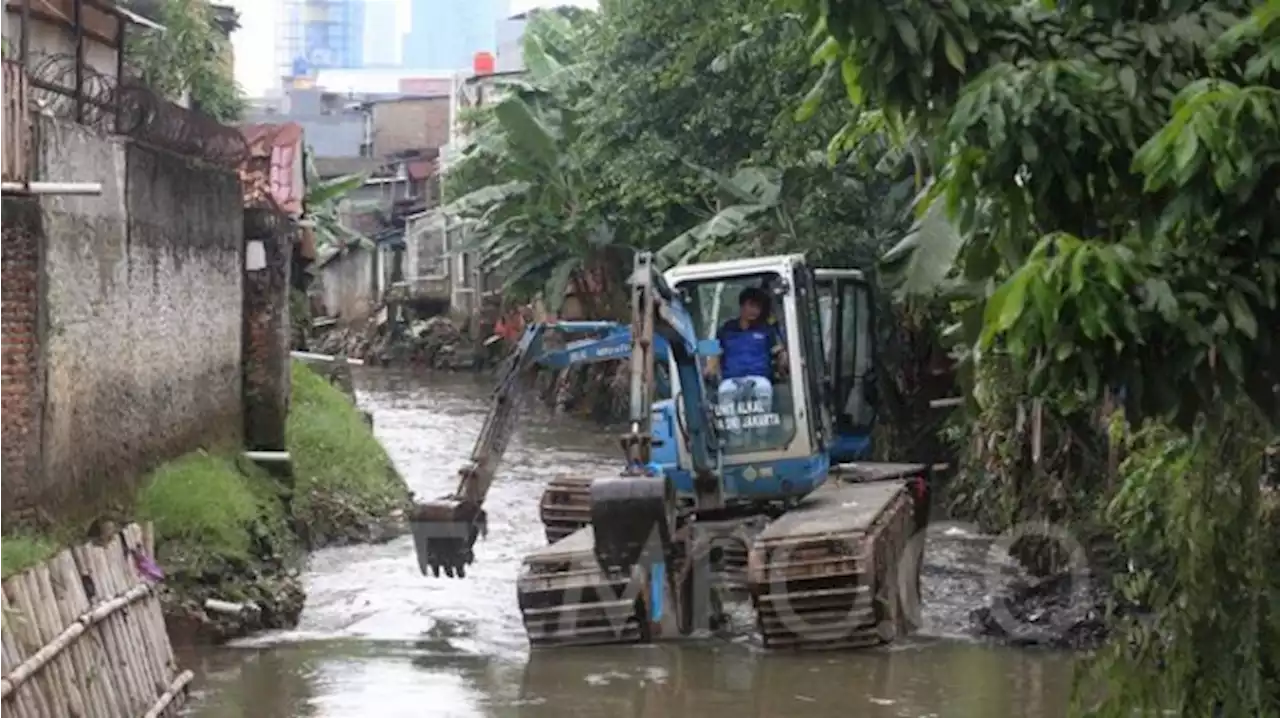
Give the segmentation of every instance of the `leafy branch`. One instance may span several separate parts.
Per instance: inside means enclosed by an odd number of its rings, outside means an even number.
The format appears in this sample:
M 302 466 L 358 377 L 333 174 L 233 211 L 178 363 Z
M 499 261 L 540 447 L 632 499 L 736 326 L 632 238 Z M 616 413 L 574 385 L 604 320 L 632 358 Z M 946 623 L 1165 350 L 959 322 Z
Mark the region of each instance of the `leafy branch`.
M 192 108 L 220 122 L 231 123 L 239 119 L 245 107 L 243 95 L 234 78 L 234 70 L 225 53 L 229 41 L 216 26 L 208 0 L 163 0 L 158 8 L 156 21 L 165 27 L 164 31 L 148 29 L 137 31 L 130 37 L 127 49 L 128 63 L 146 85 L 173 101 L 189 95 Z

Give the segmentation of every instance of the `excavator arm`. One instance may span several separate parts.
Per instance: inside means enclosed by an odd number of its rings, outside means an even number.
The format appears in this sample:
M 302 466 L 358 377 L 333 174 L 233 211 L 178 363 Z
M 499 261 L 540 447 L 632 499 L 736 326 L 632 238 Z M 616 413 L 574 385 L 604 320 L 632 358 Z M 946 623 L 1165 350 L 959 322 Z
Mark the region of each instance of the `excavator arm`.
M 674 292 L 654 267 L 650 253 L 637 254 L 632 282 L 633 319 L 630 328 L 614 322 L 561 322 L 530 325 L 503 367 L 486 419 L 468 462 L 460 470 L 457 490 L 434 501 L 416 503 L 410 518 L 420 570 L 435 576 L 465 577 L 466 566 L 474 562 L 473 544 L 484 531 L 487 518 L 482 507 L 514 428 L 521 402 L 532 386 L 537 367 L 554 368 L 631 358 L 630 432 L 621 441 L 628 461 L 623 475 L 649 482 L 644 491 L 661 493 L 664 482 L 644 475 L 651 458 L 652 406 L 658 386 L 657 365 L 673 357 L 682 388 L 680 397 L 695 473 L 713 475 L 719 461 L 718 444 L 703 384 L 698 341 L 693 322 Z M 562 348 L 545 352 L 542 344 L 550 331 L 566 333 L 608 332 L 603 338 L 573 342 Z M 614 503 L 606 497 L 597 505 L 605 514 Z M 618 486 L 611 491 L 626 491 L 626 486 Z M 612 489 L 601 484 L 607 497 Z
M 631 415 L 630 430 L 621 440 L 627 463 L 620 477 L 595 479 L 591 485 L 591 521 L 594 528 L 593 551 L 601 570 L 628 572 L 639 563 L 662 564 L 673 560 L 674 534 L 677 522 L 675 489 L 669 479 L 651 468 L 653 407 L 659 341 L 666 345 L 679 380 L 679 404 L 695 477 L 717 482 L 722 456 L 704 378 L 705 359 L 719 353 L 717 342 L 699 342 L 694 324 L 680 297 L 654 266 L 651 253 L 638 253 L 632 278 L 632 334 L 630 402 Z M 655 583 L 675 580 L 671 574 Z
M 485 532 L 486 518 L 483 506 L 513 432 L 523 401 L 531 389 L 538 367 L 557 368 L 622 359 L 631 351 L 631 334 L 629 328 L 614 322 L 557 322 L 530 324 L 499 370 L 499 379 L 491 399 L 489 410 L 467 462 L 458 472 L 458 484 L 454 492 L 432 501 L 415 503 L 410 519 L 420 570 L 425 574 L 465 577 L 465 567 L 472 562 L 474 541 Z M 551 332 L 574 334 L 606 332 L 604 337 L 573 342 L 563 347 L 548 350 L 544 345 Z

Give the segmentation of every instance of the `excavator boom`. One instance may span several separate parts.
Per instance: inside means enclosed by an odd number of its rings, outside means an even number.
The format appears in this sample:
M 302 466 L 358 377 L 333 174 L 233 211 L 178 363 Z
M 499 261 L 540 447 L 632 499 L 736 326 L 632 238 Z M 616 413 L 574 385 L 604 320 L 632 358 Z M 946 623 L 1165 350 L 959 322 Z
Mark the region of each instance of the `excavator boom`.
M 486 518 L 483 505 L 513 432 L 523 401 L 533 386 L 536 366 L 556 367 L 613 360 L 630 349 L 630 331 L 615 322 L 559 322 L 533 324 L 527 328 L 516 347 L 503 363 L 487 414 L 468 461 L 458 472 L 458 484 L 454 492 L 431 501 L 415 503 L 410 519 L 420 571 L 434 576 L 465 577 L 466 566 L 474 560 L 473 548 L 477 538 L 485 532 Z M 604 338 L 571 343 L 565 348 L 547 351 L 544 344 L 550 332 L 571 333 L 607 333 Z

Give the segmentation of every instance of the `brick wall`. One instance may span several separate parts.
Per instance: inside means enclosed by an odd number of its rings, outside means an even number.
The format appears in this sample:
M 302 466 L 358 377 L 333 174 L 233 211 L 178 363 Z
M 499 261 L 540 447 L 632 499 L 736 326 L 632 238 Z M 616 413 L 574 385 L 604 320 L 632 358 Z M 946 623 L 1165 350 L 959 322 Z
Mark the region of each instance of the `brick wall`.
M 449 97 L 405 99 L 380 102 L 373 104 L 373 156 L 380 157 L 407 150 L 439 148 L 447 144 L 449 137 Z
M 0 309 L 3 336 L 0 345 L 2 376 L 0 381 L 2 434 L 0 440 L 3 458 L 3 502 L 4 506 L 29 504 L 30 489 L 40 475 L 40 434 L 43 411 L 43 394 L 39 352 L 40 308 L 39 296 L 41 215 L 38 202 L 33 199 L 4 198 L 3 205 L 2 275 L 0 281 L 3 305 Z
M 244 292 L 244 360 L 245 444 L 251 450 L 286 451 L 286 428 L 290 394 L 291 358 L 290 277 L 294 240 L 292 225 L 286 223 L 282 217 L 266 210 L 245 210 L 245 237 L 249 243 L 261 243 L 266 266 L 247 268 Z

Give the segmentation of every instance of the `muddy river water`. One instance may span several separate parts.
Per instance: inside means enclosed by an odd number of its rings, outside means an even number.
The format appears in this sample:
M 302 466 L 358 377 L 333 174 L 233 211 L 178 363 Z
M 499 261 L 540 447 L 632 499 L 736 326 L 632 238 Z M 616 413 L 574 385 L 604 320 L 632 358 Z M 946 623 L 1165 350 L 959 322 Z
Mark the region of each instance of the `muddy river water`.
M 305 576 L 309 600 L 299 627 L 184 658 L 198 675 L 188 715 L 200 718 L 393 718 L 425 716 L 581 716 L 607 718 L 677 716 L 740 718 L 747 716 L 1054 718 L 1065 715 L 1071 680 L 1070 657 L 1055 653 L 991 646 L 963 636 L 967 613 L 992 588 L 988 541 L 959 526 L 940 523 L 931 528 L 924 579 L 926 629 L 919 636 L 888 649 L 825 655 L 765 654 L 753 640 L 745 607 L 735 607 L 736 635 L 661 645 L 529 652 L 513 590 L 521 556 L 544 541 L 536 509 L 543 476 L 617 470 L 614 435 L 585 422 L 530 409 L 506 457 L 503 474 L 489 498 L 490 534 L 478 545 L 477 560 L 465 580 L 428 579 L 419 574 L 408 537 L 380 546 L 331 549 L 313 555 Z M 367 371 L 356 378 L 362 404 L 374 413 L 377 433 L 415 492 L 434 496 L 452 488 L 455 470 L 467 454 L 485 413 L 489 384 L 482 378 Z

